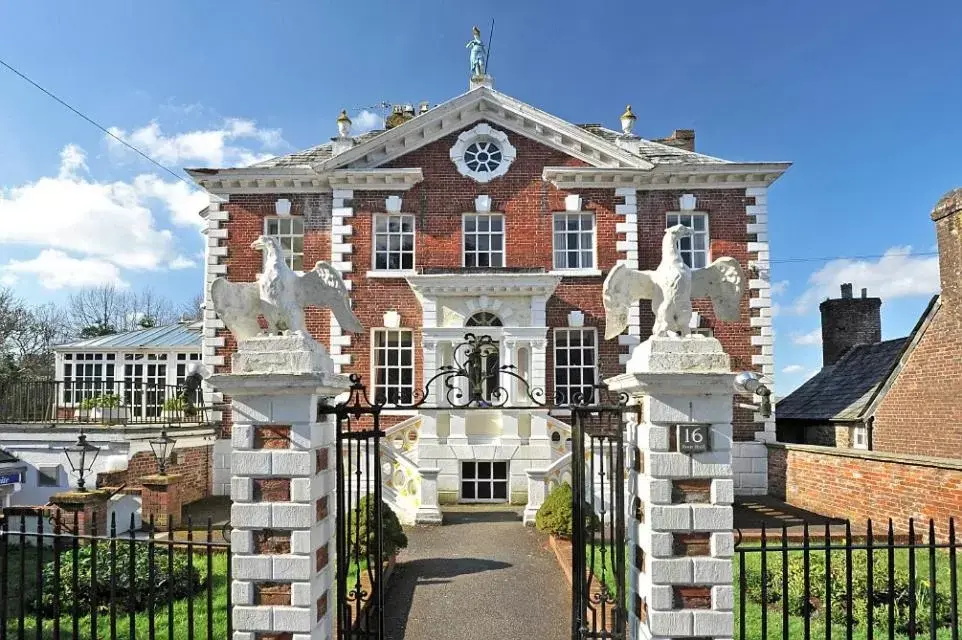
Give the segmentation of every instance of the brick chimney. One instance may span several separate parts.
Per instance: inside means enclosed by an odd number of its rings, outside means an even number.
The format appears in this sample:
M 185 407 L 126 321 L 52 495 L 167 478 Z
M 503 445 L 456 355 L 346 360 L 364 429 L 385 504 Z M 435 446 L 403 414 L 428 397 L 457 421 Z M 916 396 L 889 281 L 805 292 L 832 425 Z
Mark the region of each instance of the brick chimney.
M 841 284 L 841 298 L 825 300 L 820 304 L 823 354 L 823 366 L 834 364 L 852 347 L 861 344 L 873 344 L 881 341 L 881 317 L 880 313 L 881 299 L 876 297 L 869 298 L 866 289 L 862 289 L 860 298 L 853 298 L 853 285 L 849 283 Z
M 942 304 L 943 313 L 947 313 L 957 318 L 962 318 L 962 188 L 957 188 L 945 194 L 938 202 L 931 213 L 931 217 L 935 224 L 939 256 Z
M 669 137 L 653 140 L 656 142 L 693 152 L 695 149 L 695 130 L 691 129 L 676 129 Z

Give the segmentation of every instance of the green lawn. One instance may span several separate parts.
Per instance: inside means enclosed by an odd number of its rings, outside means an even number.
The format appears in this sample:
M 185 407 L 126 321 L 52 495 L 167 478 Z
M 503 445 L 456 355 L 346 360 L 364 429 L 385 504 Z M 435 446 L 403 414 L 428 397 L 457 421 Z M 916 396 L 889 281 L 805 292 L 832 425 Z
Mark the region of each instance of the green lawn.
M 228 608 L 227 553 L 213 553 L 212 558 L 212 580 L 193 600 L 193 637 L 202 640 L 227 638 Z M 21 583 L 21 554 L 19 548 L 11 545 L 8 551 L 7 585 L 8 589 L 6 634 L 0 633 L 4 638 L 19 638 L 21 601 L 28 603 L 36 601 L 37 596 L 36 566 L 38 553 L 34 547 L 26 547 L 23 554 L 24 578 Z M 118 612 L 116 618 L 116 638 L 150 638 L 150 622 L 153 620 L 156 639 L 168 638 L 168 612 L 166 604 L 157 608 L 152 617 L 149 611 L 137 612 L 133 618 L 133 634 L 129 614 Z M 79 639 L 108 639 L 113 637 L 108 607 L 97 612 L 97 628 L 92 634 L 90 612 L 85 610 L 77 620 Z M 188 637 L 188 598 L 173 602 L 173 637 L 179 640 Z M 23 637 L 32 639 L 37 637 L 38 615 L 28 607 L 23 620 Z M 60 638 L 73 639 L 73 612 L 64 612 L 60 619 Z M 54 638 L 54 619 L 44 617 L 39 623 L 42 627 L 41 638 Z M 207 554 L 194 554 L 194 566 L 206 577 Z M 207 610 L 208 587 L 212 600 L 212 626 L 208 634 Z M 44 551 L 44 559 L 52 558 L 52 552 L 49 548 Z
M 780 583 L 768 591 L 767 634 L 762 634 L 761 573 L 761 552 L 745 554 L 746 585 L 745 630 L 744 640 L 782 639 L 782 602 L 780 598 L 781 554 L 777 551 L 770 551 L 767 560 L 767 571 L 771 582 Z M 846 555 L 844 551 L 833 551 L 831 557 L 834 600 L 832 608 L 832 638 L 846 638 L 844 598 Z M 929 554 L 927 549 L 917 549 L 915 554 L 918 622 L 917 636 L 929 638 L 928 615 L 931 592 L 929 588 Z M 936 594 L 942 606 L 940 610 L 944 619 L 950 592 L 951 578 L 948 554 L 940 549 L 936 554 Z M 810 581 L 812 592 L 824 593 L 825 572 L 824 565 L 825 552 L 812 550 L 810 558 Z M 611 566 L 612 554 L 609 546 L 604 554 L 606 566 L 602 567 L 602 554 L 597 549 L 593 561 L 594 576 L 603 578 L 609 589 L 615 591 L 615 580 Z M 876 593 L 887 590 L 888 568 L 888 551 L 874 551 L 874 566 Z M 853 640 L 866 640 L 864 596 L 860 603 L 856 597 L 853 607 Z M 858 577 L 865 578 L 868 559 L 866 551 L 853 550 L 852 555 L 853 577 L 853 592 L 858 594 Z M 809 618 L 810 635 L 814 638 L 825 638 L 826 619 L 824 606 L 820 606 Z M 875 607 L 875 638 L 887 638 L 889 630 L 887 603 Z M 909 550 L 897 549 L 893 557 L 897 580 L 907 580 L 909 563 Z M 733 573 L 735 588 L 735 635 L 738 639 L 742 613 L 738 597 L 740 580 L 738 555 L 733 560 Z M 789 638 L 804 638 L 804 616 L 790 613 L 788 621 Z M 951 639 L 951 627 L 942 619 L 935 638 L 946 640 Z M 902 621 L 896 616 L 895 638 L 909 638 Z M 802 553 L 789 552 L 790 567 L 798 568 Z M 959 593 L 962 599 L 962 569 L 957 577 Z M 812 539 L 812 547 L 822 543 L 819 539 Z M 629 561 L 626 549 L 626 567 Z

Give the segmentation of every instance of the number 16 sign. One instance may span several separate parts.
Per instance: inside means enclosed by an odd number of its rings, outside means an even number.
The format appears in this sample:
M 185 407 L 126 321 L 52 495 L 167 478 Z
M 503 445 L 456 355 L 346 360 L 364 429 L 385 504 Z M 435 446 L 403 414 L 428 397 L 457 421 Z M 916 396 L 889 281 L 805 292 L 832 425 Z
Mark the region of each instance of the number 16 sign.
M 708 450 L 710 425 L 704 424 L 679 424 L 677 427 L 677 448 L 680 453 L 700 453 Z

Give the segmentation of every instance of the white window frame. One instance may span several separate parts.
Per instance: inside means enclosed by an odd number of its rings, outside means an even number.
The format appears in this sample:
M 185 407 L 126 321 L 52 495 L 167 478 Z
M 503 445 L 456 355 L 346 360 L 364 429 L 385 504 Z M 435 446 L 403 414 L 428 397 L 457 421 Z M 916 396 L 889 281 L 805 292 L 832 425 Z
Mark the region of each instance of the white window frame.
M 510 460 L 489 460 L 465 459 L 459 461 L 459 482 L 458 489 L 460 502 L 469 503 L 509 503 L 511 498 L 511 475 Z M 482 482 L 489 485 L 491 497 L 487 498 L 478 498 L 478 487 Z M 494 466 L 497 462 L 505 464 L 505 474 L 504 479 L 494 477 Z M 505 498 L 494 498 L 494 483 L 505 484 Z M 490 464 L 490 473 L 487 478 L 478 479 L 479 464 Z M 474 472 L 475 477 L 466 479 L 464 475 L 464 463 L 471 463 L 475 465 Z M 464 496 L 464 482 L 473 483 L 475 498 L 469 498 Z
M 850 445 L 853 449 L 868 450 L 868 430 L 865 424 L 854 424 L 850 429 Z M 861 437 L 861 442 L 859 442 L 859 437 Z
M 60 367 L 62 386 L 60 402 L 67 406 L 77 405 L 88 398 L 109 394 L 118 393 L 118 383 L 122 382 L 122 361 L 115 352 L 93 351 L 67 351 L 60 356 Z M 92 371 L 98 363 L 102 366 L 99 377 Z M 112 374 L 108 375 L 108 366 L 112 367 Z M 70 374 L 66 372 L 69 366 Z
M 577 332 L 583 335 L 587 333 L 592 335 L 593 347 L 593 364 L 589 366 L 593 372 L 594 381 L 591 386 L 598 384 L 599 378 L 599 354 L 598 333 L 596 327 L 558 327 L 553 330 L 552 350 L 553 358 L 553 370 L 554 390 L 557 398 L 559 391 L 564 391 L 566 400 L 570 402 L 572 391 L 580 391 L 589 386 L 583 382 L 577 386 L 570 383 L 570 375 L 566 376 L 566 381 L 563 385 L 559 385 L 558 378 L 559 367 L 567 371 L 576 370 L 583 372 L 590 368 L 582 363 L 578 365 L 572 365 L 570 357 L 570 336 L 565 342 L 563 349 L 569 352 L 565 365 L 559 365 L 558 355 L 560 350 L 558 337 L 561 333 L 569 335 Z M 587 348 L 579 345 L 578 349 L 582 352 Z
M 477 243 L 477 237 L 487 235 L 489 242 L 489 248 L 485 252 L 476 248 L 471 252 L 476 256 L 487 253 L 489 260 L 489 267 L 480 267 L 476 264 L 473 268 L 504 268 L 506 264 L 506 237 L 505 216 L 501 213 L 470 212 L 462 215 L 462 267 L 468 267 L 467 262 L 468 253 L 467 246 L 467 222 L 469 218 L 474 218 L 476 231 L 472 232 Z M 491 222 L 495 217 L 501 220 L 501 247 L 500 251 L 491 251 L 491 238 L 498 234 L 491 231 Z M 478 232 L 477 222 L 483 217 L 488 218 L 488 232 Z M 501 253 L 501 264 L 497 266 L 490 265 L 492 254 Z
M 690 257 L 685 263 L 691 268 L 702 268 L 711 263 L 710 226 L 710 222 L 708 214 L 703 212 L 689 212 L 668 212 L 666 215 L 666 229 L 677 224 L 682 224 L 692 230 L 693 235 L 691 239 L 691 249 L 683 250 L 680 246 L 680 240 L 678 249 L 684 261 L 686 254 Z M 704 235 L 704 249 L 694 249 L 694 239 L 695 235 Z M 704 221 L 704 231 L 695 231 L 693 227 L 694 218 L 702 218 Z M 696 266 L 694 258 L 696 254 L 704 253 L 704 264 Z M 690 224 L 685 224 L 682 220 L 687 217 L 693 222 Z
M 36 466 L 37 480 L 36 486 L 46 488 L 58 488 L 62 486 L 62 466 L 58 464 L 54 465 L 44 464 Z M 52 474 L 56 480 L 52 482 L 44 482 L 43 477 L 50 477 Z
M 371 223 L 371 274 L 411 274 L 416 271 L 417 257 L 417 229 L 416 220 L 414 214 L 396 213 L 377 213 L 372 216 Z M 389 239 L 393 233 L 403 238 L 406 234 L 411 236 L 412 246 L 410 251 L 411 259 L 411 268 L 393 268 L 387 267 L 377 268 L 377 240 L 379 233 L 377 229 L 377 224 L 380 219 L 386 219 L 389 226 L 391 217 L 401 219 L 402 228 L 405 217 L 411 221 L 411 232 L 402 231 L 394 232 L 382 232 L 382 235 L 386 234 Z M 387 248 L 388 264 L 392 250 Z M 402 257 L 407 251 L 400 249 L 398 254 Z
M 552 259 L 553 271 L 577 274 L 582 273 L 593 275 L 598 275 L 597 224 L 597 219 L 594 213 L 589 211 L 553 212 L 551 229 L 552 241 Z M 558 235 L 570 233 L 566 230 L 559 233 L 555 228 L 557 221 L 560 217 L 568 218 L 574 216 L 590 217 L 592 221 L 591 236 L 591 265 L 580 264 L 582 250 L 579 248 L 579 266 L 574 267 L 558 265 Z M 581 236 L 584 232 L 579 221 L 579 229 L 577 233 Z M 569 250 L 565 249 L 565 254 Z
M 389 404 L 407 404 L 413 402 L 417 379 L 416 378 L 415 338 L 413 329 L 401 328 L 375 328 L 371 330 L 370 355 L 370 378 L 372 382 L 372 398 L 376 399 L 380 397 L 382 386 L 386 388 L 384 396 Z M 379 345 L 379 335 L 398 334 L 399 338 L 403 334 L 410 334 L 410 347 L 398 347 L 398 365 L 387 365 L 386 358 L 383 366 L 378 364 L 379 353 L 389 351 L 386 347 L 382 349 Z M 402 373 L 405 369 L 410 370 L 411 382 L 409 386 L 401 384 L 378 384 L 378 374 L 381 369 L 385 370 L 394 369 L 398 371 L 399 380 L 403 377 Z M 407 349 L 410 353 L 410 365 L 401 364 L 401 351 Z M 398 394 L 393 400 L 389 395 L 392 388 L 397 389 Z M 406 388 L 410 392 L 406 399 L 403 392 Z
M 289 250 L 284 248 L 281 242 L 281 250 L 284 256 L 285 261 L 292 270 L 299 272 L 304 272 L 304 241 L 305 237 L 304 228 L 304 218 L 300 216 L 268 216 L 264 218 L 263 234 L 267 237 L 277 238 L 280 241 L 286 238 L 290 238 L 292 246 Z M 288 233 L 280 233 L 280 225 L 284 223 L 290 223 L 292 230 Z M 278 233 L 269 233 L 269 224 L 273 221 L 278 221 Z M 300 238 L 301 252 L 295 251 L 293 246 L 295 238 Z M 296 221 L 301 227 L 300 233 L 294 233 L 294 224 Z M 295 260 L 299 255 L 301 264 L 299 268 L 295 266 Z M 265 260 L 267 252 L 263 252 Z

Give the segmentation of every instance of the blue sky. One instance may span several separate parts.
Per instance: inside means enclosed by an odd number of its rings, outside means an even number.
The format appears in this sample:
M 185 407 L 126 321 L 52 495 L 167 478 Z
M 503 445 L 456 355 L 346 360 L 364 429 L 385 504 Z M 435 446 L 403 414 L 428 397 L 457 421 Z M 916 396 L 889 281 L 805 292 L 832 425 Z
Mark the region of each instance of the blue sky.
M 841 261 L 778 262 L 790 258 L 931 253 L 936 240 L 927 212 L 943 192 L 962 183 L 957 151 L 962 145 L 957 106 L 962 103 L 962 2 L 742 2 L 624 3 L 542 2 L 261 2 L 203 3 L 171 0 L 161 3 L 99 2 L 3 3 L 0 7 L 0 57 L 171 167 L 230 164 L 314 145 L 335 134 L 334 117 L 345 107 L 358 123 L 372 120 L 359 112 L 380 102 L 441 102 L 466 90 L 469 28 L 497 20 L 490 65 L 498 89 L 573 122 L 602 122 L 614 128 L 626 102 L 633 105 L 640 135 L 659 138 L 678 128 L 696 128 L 698 150 L 734 160 L 791 160 L 795 165 L 771 190 L 769 202 L 776 302 L 778 392 L 787 392 L 820 366 L 820 348 L 809 334 L 819 327 L 817 303 L 845 280 L 883 296 L 884 337 L 906 335 L 938 283 L 934 256 L 916 255 Z M 205 199 L 147 162 L 111 144 L 103 134 L 4 69 L 0 71 L 0 280 L 31 301 L 62 300 L 78 286 L 110 279 L 137 288 L 147 285 L 175 300 L 189 299 L 199 290 L 201 240 L 191 211 Z

